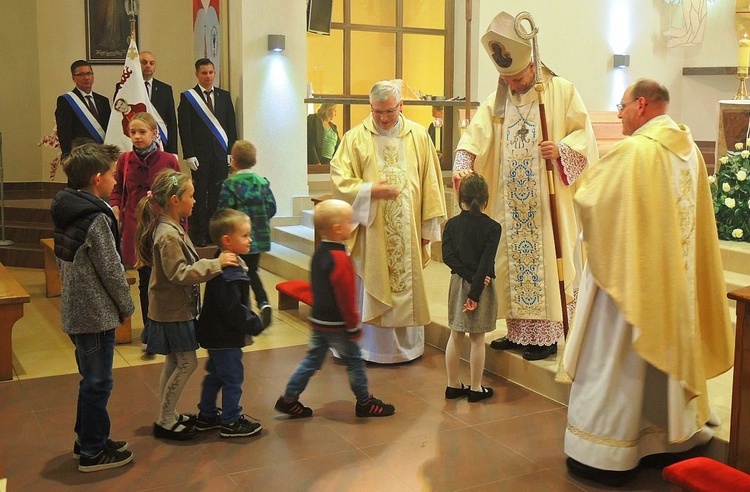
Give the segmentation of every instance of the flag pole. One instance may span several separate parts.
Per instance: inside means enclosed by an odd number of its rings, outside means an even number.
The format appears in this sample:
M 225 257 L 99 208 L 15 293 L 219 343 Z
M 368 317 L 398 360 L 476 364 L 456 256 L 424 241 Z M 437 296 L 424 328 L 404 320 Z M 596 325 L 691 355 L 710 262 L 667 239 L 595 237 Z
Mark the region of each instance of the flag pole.
M 135 26 L 136 22 L 136 18 L 138 14 L 138 0 L 127 0 L 125 5 L 127 14 L 130 20 L 130 40 L 134 42 L 136 41 L 136 31 Z

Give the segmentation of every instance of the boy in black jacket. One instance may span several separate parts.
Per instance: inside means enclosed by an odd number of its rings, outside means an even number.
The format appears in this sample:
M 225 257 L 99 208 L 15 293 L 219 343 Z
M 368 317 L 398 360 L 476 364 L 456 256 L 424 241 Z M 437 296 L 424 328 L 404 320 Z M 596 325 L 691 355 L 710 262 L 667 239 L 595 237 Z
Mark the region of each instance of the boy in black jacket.
M 248 307 L 250 283 L 246 264 L 240 259 L 240 266 L 224 268 L 221 275 L 210 280 L 206 285 L 202 311 L 196 325 L 196 334 L 199 344 L 208 350 L 209 356 L 206 366 L 207 373 L 203 381 L 199 412 L 195 420 L 196 429 L 200 431 L 221 428 L 220 437 L 244 437 L 258 434 L 262 428 L 261 423 L 252 421 L 244 415 L 240 403 L 244 374 L 242 347 L 246 345 L 246 335 L 259 335 L 264 328 L 260 318 Z M 250 236 L 251 226 L 249 217 L 244 213 L 230 209 L 219 209 L 212 218 L 208 229 L 213 242 L 221 248 L 218 252 L 227 251 L 240 255 L 248 254 L 252 240 Z M 218 391 L 222 391 L 222 411 L 216 406 Z

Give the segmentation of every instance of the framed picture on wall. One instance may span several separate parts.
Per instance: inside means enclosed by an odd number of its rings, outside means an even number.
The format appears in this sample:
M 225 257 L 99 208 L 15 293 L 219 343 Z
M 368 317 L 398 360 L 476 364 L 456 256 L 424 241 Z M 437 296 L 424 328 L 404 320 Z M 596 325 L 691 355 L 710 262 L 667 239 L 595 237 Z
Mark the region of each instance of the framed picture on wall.
M 125 9 L 129 2 L 121 0 L 85 0 L 86 36 L 86 50 L 87 62 L 102 64 L 123 64 L 129 45 L 129 40 L 131 29 L 129 16 Z M 137 32 L 137 20 L 136 22 L 136 34 Z

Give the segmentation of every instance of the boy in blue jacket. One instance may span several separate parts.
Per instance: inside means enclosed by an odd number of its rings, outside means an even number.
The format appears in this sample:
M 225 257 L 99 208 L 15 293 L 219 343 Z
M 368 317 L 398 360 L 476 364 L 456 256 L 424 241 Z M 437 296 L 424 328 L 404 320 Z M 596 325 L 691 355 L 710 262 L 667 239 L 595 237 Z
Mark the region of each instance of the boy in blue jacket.
M 198 405 L 199 413 L 195 419 L 196 430 L 202 431 L 219 428 L 221 437 L 245 437 L 258 434 L 263 426 L 243 415 L 240 403 L 244 373 L 242 347 L 246 346 L 246 337 L 259 334 L 265 329 L 260 319 L 249 307 L 249 297 L 250 281 L 244 261 L 240 260 L 240 266 L 223 268 L 222 274 L 209 281 L 206 285 L 202 311 L 196 324 L 196 337 L 200 345 L 208 350 L 209 356 L 206 366 L 207 373 L 202 384 L 201 400 Z M 232 209 L 219 209 L 209 223 L 209 231 L 212 241 L 221 248 L 216 252 L 229 251 L 239 256 L 248 253 L 252 242 L 250 218 L 245 214 Z M 222 391 L 222 410 L 216 406 L 219 389 Z

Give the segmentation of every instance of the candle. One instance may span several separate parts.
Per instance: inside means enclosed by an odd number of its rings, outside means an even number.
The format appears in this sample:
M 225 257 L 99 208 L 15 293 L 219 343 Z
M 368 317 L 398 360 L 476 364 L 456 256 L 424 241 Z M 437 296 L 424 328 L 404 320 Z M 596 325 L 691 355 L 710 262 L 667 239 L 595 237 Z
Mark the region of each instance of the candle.
M 750 40 L 747 36 L 746 33 L 739 42 L 738 67 L 747 69 L 750 64 Z

